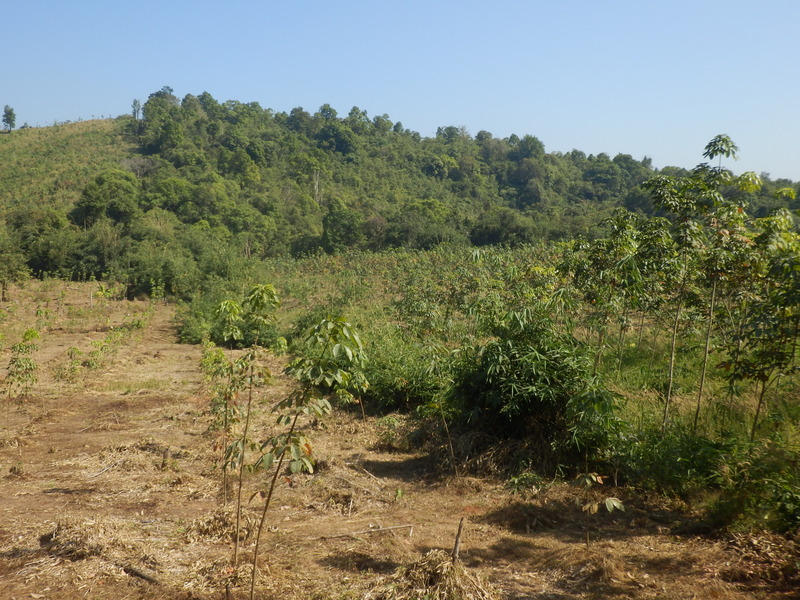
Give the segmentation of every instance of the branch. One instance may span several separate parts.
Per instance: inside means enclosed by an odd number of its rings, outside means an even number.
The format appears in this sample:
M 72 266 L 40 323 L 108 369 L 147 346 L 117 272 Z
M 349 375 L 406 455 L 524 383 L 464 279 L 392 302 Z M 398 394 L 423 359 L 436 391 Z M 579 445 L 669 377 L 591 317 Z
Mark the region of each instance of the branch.
M 324 540 L 325 539 L 334 539 L 346 537 L 354 537 L 358 535 L 365 534 L 395 530 L 405 528 L 409 528 L 409 538 L 413 533 L 413 527 L 412 523 L 407 525 L 401 525 L 386 527 L 380 527 L 359 531 L 331 536 L 322 536 L 316 539 Z

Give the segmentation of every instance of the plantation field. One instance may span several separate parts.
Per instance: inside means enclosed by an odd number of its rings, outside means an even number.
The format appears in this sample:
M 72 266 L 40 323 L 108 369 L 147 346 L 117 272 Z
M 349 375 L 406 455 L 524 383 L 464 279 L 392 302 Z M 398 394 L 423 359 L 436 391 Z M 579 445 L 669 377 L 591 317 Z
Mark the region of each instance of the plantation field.
M 40 334 L 30 354 L 36 367 L 36 381 L 18 382 L 7 372 L 0 430 L 0 598 L 213 599 L 248 597 L 249 564 L 268 474 L 246 474 L 239 569 L 231 568 L 235 514 L 232 500 L 224 507 L 218 438 L 209 432 L 211 392 L 201 369 L 201 347 L 178 343 L 174 306 L 158 301 L 126 301 L 104 285 L 46 280 L 11 289 L 0 326 L 5 350 L 0 365 L 10 364 L 13 346 L 32 328 Z M 416 426 L 405 413 L 363 417 L 358 407 L 337 407 L 328 418 L 304 420 L 300 428 L 314 446 L 315 473 L 281 474 L 262 537 L 256 597 L 298 599 L 392 598 L 387 586 L 403 587 L 397 570 L 415 564 L 434 548 L 450 552 L 463 517 L 460 564 L 496 597 L 508 599 L 649 598 L 673 599 L 712 598 L 735 600 L 800 597 L 783 576 L 791 570 L 790 542 L 782 536 L 758 533 L 706 536 L 686 502 L 604 484 L 586 492 L 566 483 L 540 479 L 534 486 L 498 477 L 455 475 L 405 434 Z M 256 391 L 253 438 L 264 439 L 277 428 L 271 408 L 298 384 L 281 373 L 287 359 L 267 357 L 272 383 Z M 626 510 L 587 515 L 575 504 L 617 496 Z M 290 301 L 286 310 L 300 312 Z

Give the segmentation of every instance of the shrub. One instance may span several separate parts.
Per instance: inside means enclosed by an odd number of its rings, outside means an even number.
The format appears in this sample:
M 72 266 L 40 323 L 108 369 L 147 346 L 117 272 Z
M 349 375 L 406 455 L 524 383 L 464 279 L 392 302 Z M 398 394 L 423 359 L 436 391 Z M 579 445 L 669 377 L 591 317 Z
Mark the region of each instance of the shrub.
M 714 440 L 690 432 L 681 428 L 673 428 L 664 434 L 654 424 L 651 428 L 642 430 L 623 438 L 617 449 L 622 480 L 644 489 L 652 490 L 662 493 L 675 494 L 687 498 L 702 490 L 719 487 L 720 474 L 726 459 L 732 448 L 733 443 Z
M 508 314 L 489 326 L 495 337 L 483 345 L 465 349 L 456 365 L 449 403 L 455 420 L 465 426 L 508 438 L 538 438 L 540 448 L 576 460 L 579 452 L 587 461 L 590 456 L 598 460 L 607 446 L 618 436 L 621 424 L 616 415 L 616 396 L 603 388 L 593 374 L 591 361 L 583 346 L 572 337 L 556 330 L 550 320 L 530 310 Z
M 784 533 L 800 531 L 800 447 L 774 438 L 752 446 L 741 446 L 729 455 L 721 474 L 723 486 L 718 499 L 711 508 L 710 515 L 712 523 L 717 527 L 767 528 Z

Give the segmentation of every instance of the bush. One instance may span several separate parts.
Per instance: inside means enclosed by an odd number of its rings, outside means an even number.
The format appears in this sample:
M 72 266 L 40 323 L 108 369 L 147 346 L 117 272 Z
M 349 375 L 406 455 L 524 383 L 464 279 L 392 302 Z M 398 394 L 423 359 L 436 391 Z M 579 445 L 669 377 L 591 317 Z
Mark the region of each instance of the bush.
M 718 499 L 711 508 L 710 515 L 712 523 L 717 527 L 766 528 L 783 533 L 800 532 L 800 448 L 779 440 L 767 440 L 759 444 L 737 448 L 729 457 L 722 474 L 723 487 Z
M 701 491 L 719 487 L 720 473 L 733 444 L 714 440 L 677 428 L 669 429 L 665 435 L 655 426 L 625 437 L 617 450 L 621 476 L 624 481 L 644 489 L 687 497 Z
M 446 387 L 446 382 L 431 368 L 434 350 L 410 339 L 400 330 L 390 325 L 380 330 L 371 332 L 371 341 L 368 347 L 369 360 L 364 369 L 371 386 L 363 398 L 370 406 L 379 411 L 395 410 L 406 411 L 413 410 L 430 401 Z
M 176 316 L 180 342 L 198 344 L 208 339 L 216 345 L 244 348 L 252 346 L 257 343 L 261 346 L 273 348 L 281 346 L 285 343 L 280 340 L 273 313 L 279 302 L 272 286 L 256 286 L 239 302 L 227 300 L 230 294 L 221 289 L 212 289 L 202 294 L 195 296 L 191 302 L 180 307 Z M 269 288 L 273 305 L 258 309 L 253 303 L 257 290 Z M 235 314 L 221 315 L 220 311 L 224 305 L 235 309 Z
M 541 449 L 562 455 L 565 460 L 576 461 L 579 456 L 599 460 L 619 434 L 621 423 L 616 414 L 617 397 L 601 386 L 592 372 L 591 360 L 583 346 L 572 337 L 558 331 L 550 320 L 532 311 L 511 313 L 489 326 L 495 338 L 485 344 L 465 350 L 455 368 L 449 403 L 455 421 L 467 427 L 507 438 L 539 438 Z

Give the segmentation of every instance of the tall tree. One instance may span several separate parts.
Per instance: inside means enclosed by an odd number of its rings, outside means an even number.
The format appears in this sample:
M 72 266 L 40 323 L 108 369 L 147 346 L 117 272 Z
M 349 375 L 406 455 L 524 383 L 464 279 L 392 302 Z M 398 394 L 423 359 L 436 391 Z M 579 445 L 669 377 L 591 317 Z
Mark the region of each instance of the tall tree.
M 24 255 L 19 248 L 19 241 L 13 238 L 6 226 L 5 222 L 0 221 L 0 301 L 7 302 L 7 292 L 10 284 L 22 281 L 27 278 L 29 274 L 29 270 L 26 264 Z
M 134 99 L 132 102 L 132 114 L 133 118 L 137 121 L 141 118 L 141 112 L 142 108 L 140 100 Z
M 13 108 L 6 104 L 4 108 L 3 119 L 3 124 L 5 129 L 9 132 L 14 129 L 16 120 L 15 114 Z

